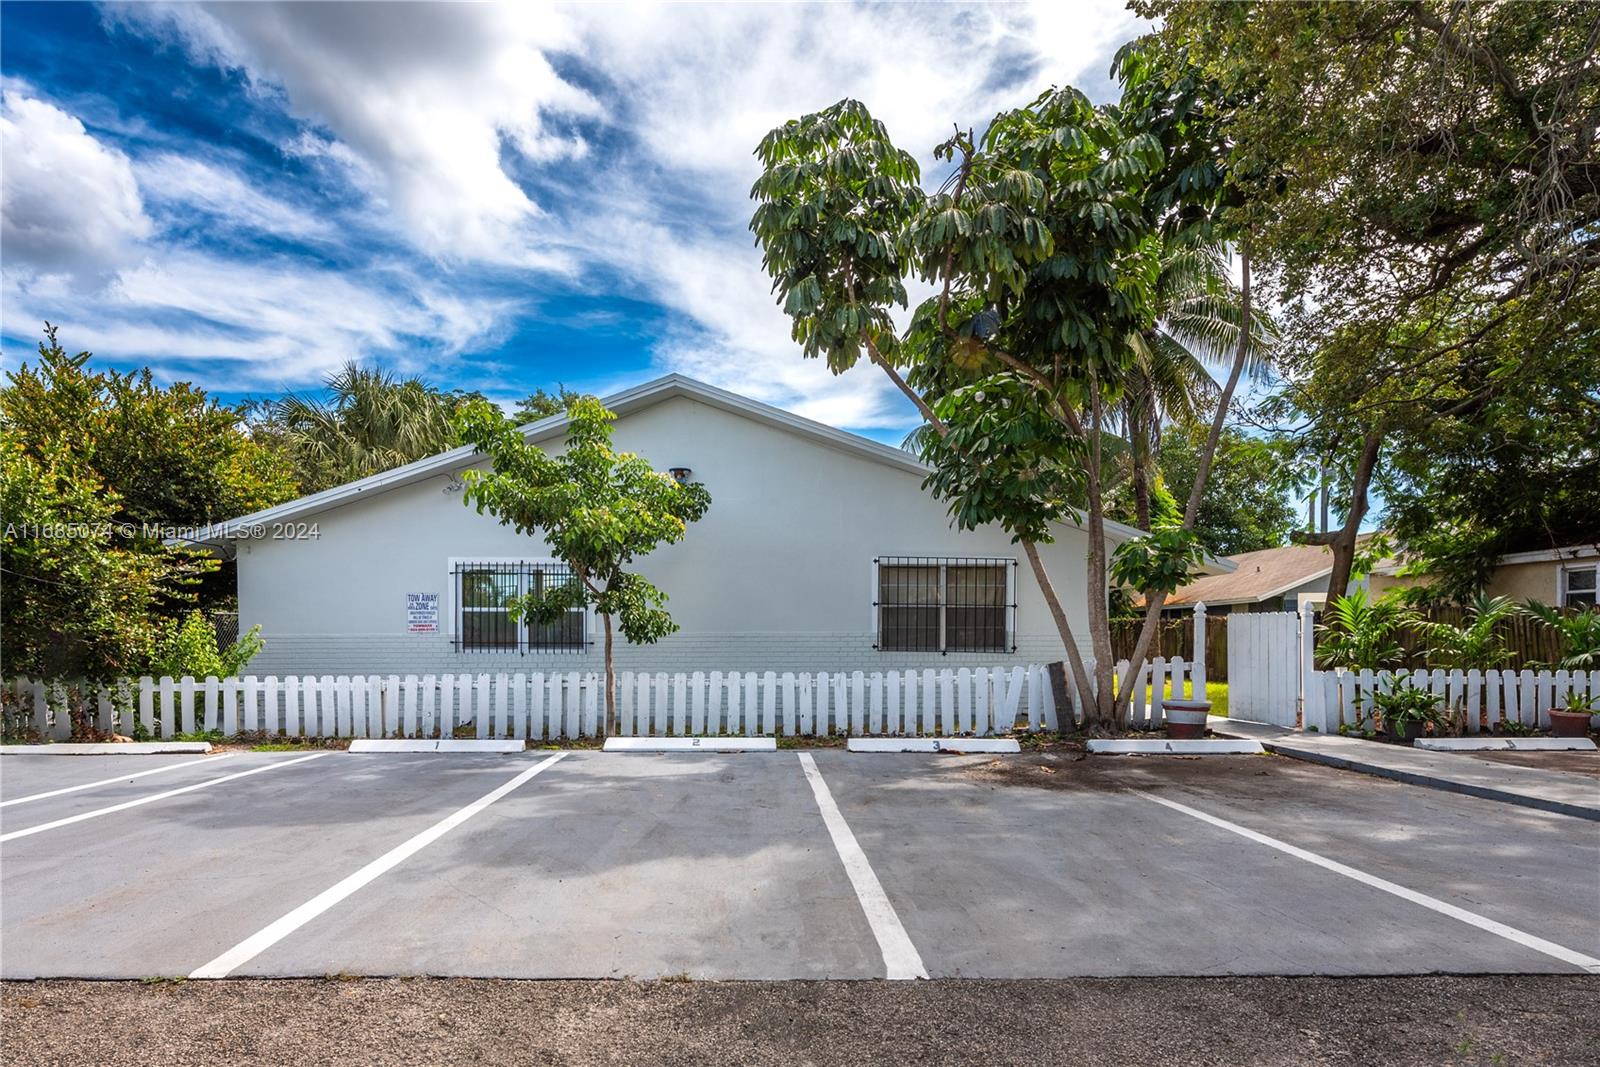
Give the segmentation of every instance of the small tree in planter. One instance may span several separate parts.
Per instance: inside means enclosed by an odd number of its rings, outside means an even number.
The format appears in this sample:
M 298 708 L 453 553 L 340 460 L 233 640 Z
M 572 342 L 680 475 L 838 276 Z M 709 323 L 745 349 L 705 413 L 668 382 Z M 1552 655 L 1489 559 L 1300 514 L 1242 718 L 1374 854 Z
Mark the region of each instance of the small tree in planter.
M 1404 682 L 1389 692 L 1375 690 L 1369 695 L 1372 709 L 1388 734 L 1399 741 L 1408 743 L 1421 735 L 1431 723 L 1437 731 L 1442 731 L 1448 722 L 1448 717 L 1441 707 L 1439 698 L 1428 690 Z
M 1584 737 L 1588 735 L 1592 716 L 1600 713 L 1600 695 L 1585 697 L 1574 689 L 1569 689 L 1562 700 L 1562 706 L 1549 711 L 1552 737 Z
M 697 521 L 709 507 L 710 495 L 700 483 L 681 484 L 633 453 L 617 453 L 611 445 L 611 424 L 616 417 L 592 396 L 578 396 L 567 401 L 568 432 L 566 452 L 553 457 L 527 441 L 514 422 L 485 400 L 468 403 L 456 418 L 463 439 L 492 460 L 492 471 L 465 471 L 465 503 L 492 514 L 521 533 L 546 539 L 554 555 L 570 567 L 574 580 L 514 599 L 508 607 L 512 617 L 542 624 L 556 623 L 571 609 L 593 605 L 603 622 L 606 708 L 604 730 L 610 736 L 616 727 L 613 619 L 629 642 L 648 645 L 679 629 L 662 606 L 668 596 L 628 568 L 635 558 L 683 537 L 690 522 Z

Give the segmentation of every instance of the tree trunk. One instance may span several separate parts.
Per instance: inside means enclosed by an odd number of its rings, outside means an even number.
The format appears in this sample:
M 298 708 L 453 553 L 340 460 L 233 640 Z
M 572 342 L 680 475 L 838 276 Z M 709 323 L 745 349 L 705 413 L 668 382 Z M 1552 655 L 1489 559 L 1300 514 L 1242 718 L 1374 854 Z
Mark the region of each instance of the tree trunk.
M 1333 557 L 1326 597 L 1330 604 L 1335 596 L 1345 596 L 1351 577 L 1360 527 L 1369 508 L 1370 484 L 1381 450 L 1383 431 L 1381 426 L 1373 426 L 1367 431 L 1352 479 L 1350 504 L 1344 524 L 1338 529 L 1304 537 L 1302 543 L 1327 545 Z
M 610 614 L 602 614 L 604 634 L 605 715 L 603 737 L 610 737 L 616 734 L 616 683 L 614 666 L 612 621 Z
M 1087 606 L 1094 665 L 1094 702 L 1086 707 L 1085 730 L 1116 728 L 1114 673 L 1115 669 L 1109 623 L 1107 559 L 1103 499 L 1100 480 L 1102 412 L 1097 380 L 1091 379 L 1091 394 L 1089 440 L 1091 453 L 1087 470 L 1086 487 L 1088 506 L 1086 569 Z
M 1072 670 L 1074 684 L 1078 695 L 1078 705 L 1085 710 L 1086 717 L 1093 704 L 1093 685 L 1070 625 L 1035 543 L 1023 540 L 1022 546 L 1062 640 L 1067 658 Z M 1058 725 L 1061 717 L 1062 709 L 1058 708 Z
M 1240 332 L 1229 377 L 1220 396 L 1204 447 L 1198 459 L 1196 477 L 1186 504 L 1182 525 L 1183 529 L 1193 529 L 1229 407 L 1248 356 L 1252 316 L 1251 255 L 1247 236 L 1241 247 L 1241 311 Z M 1167 594 L 1148 594 L 1145 618 L 1130 658 L 1127 676 L 1123 678 L 1118 699 L 1118 716 L 1131 704 L 1134 677 L 1159 627 L 1159 617 Z
M 1149 467 L 1150 457 L 1146 448 L 1147 441 L 1143 425 L 1136 412 L 1137 403 L 1129 407 L 1128 429 L 1130 437 L 1132 478 L 1136 519 L 1136 525 L 1139 529 L 1149 531 L 1151 522 L 1151 505 Z

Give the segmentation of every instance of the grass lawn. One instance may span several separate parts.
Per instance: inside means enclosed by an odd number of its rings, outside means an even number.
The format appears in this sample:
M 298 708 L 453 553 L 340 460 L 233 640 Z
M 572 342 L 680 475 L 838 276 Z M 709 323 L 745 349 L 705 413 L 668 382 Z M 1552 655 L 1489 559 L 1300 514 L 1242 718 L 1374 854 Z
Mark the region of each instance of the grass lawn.
M 1206 697 L 1211 703 L 1210 713 L 1217 716 L 1226 717 L 1228 713 L 1228 682 L 1216 682 L 1208 680 L 1206 684 Z M 1151 698 L 1151 687 L 1146 688 L 1146 699 L 1147 705 Z M 1165 691 L 1170 698 L 1170 686 Z

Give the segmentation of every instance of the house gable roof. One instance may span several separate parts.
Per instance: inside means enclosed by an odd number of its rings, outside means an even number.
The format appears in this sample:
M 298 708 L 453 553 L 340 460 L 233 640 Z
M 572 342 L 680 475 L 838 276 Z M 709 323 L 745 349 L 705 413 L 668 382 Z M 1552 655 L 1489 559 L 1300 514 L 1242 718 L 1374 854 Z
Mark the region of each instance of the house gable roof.
M 1257 603 L 1281 596 L 1301 585 L 1329 575 L 1332 569 L 1332 558 L 1326 547 L 1314 545 L 1291 545 L 1235 555 L 1227 558 L 1237 566 L 1231 573 L 1214 574 L 1202 577 L 1180 588 L 1166 601 L 1167 605 L 1220 604 Z
M 809 439 L 835 449 L 923 477 L 931 469 L 912 453 L 777 408 L 676 373 L 666 375 L 601 399 L 619 417 L 675 397 L 685 397 Z M 477 454 L 475 446 L 467 445 L 251 514 L 206 527 L 190 541 L 214 546 L 239 537 L 248 527 L 303 518 L 448 472 L 469 464 Z M 569 421 L 564 412 L 520 427 L 527 440 L 535 442 L 561 437 Z M 1114 540 L 1126 540 L 1142 535 L 1137 528 L 1106 520 L 1107 535 Z M 1209 564 L 1225 569 L 1227 560 L 1207 560 Z

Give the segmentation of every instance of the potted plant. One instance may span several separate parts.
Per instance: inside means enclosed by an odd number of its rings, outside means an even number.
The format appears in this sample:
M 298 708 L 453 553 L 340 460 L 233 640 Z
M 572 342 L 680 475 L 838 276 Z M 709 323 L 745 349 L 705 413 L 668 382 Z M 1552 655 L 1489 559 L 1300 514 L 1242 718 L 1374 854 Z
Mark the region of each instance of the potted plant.
M 1429 691 L 1404 682 L 1390 692 L 1375 691 L 1370 695 L 1376 717 L 1381 720 L 1384 730 L 1394 739 L 1404 743 L 1409 743 L 1422 735 L 1430 724 L 1439 725 L 1442 721 L 1438 697 Z
M 1162 703 L 1166 734 L 1169 739 L 1199 739 L 1204 737 L 1211 702 L 1204 699 L 1166 699 Z
M 1600 711 L 1600 694 L 1586 698 L 1573 689 L 1569 689 L 1563 700 L 1563 706 L 1549 710 L 1552 737 L 1586 737 L 1589 732 L 1591 716 Z

